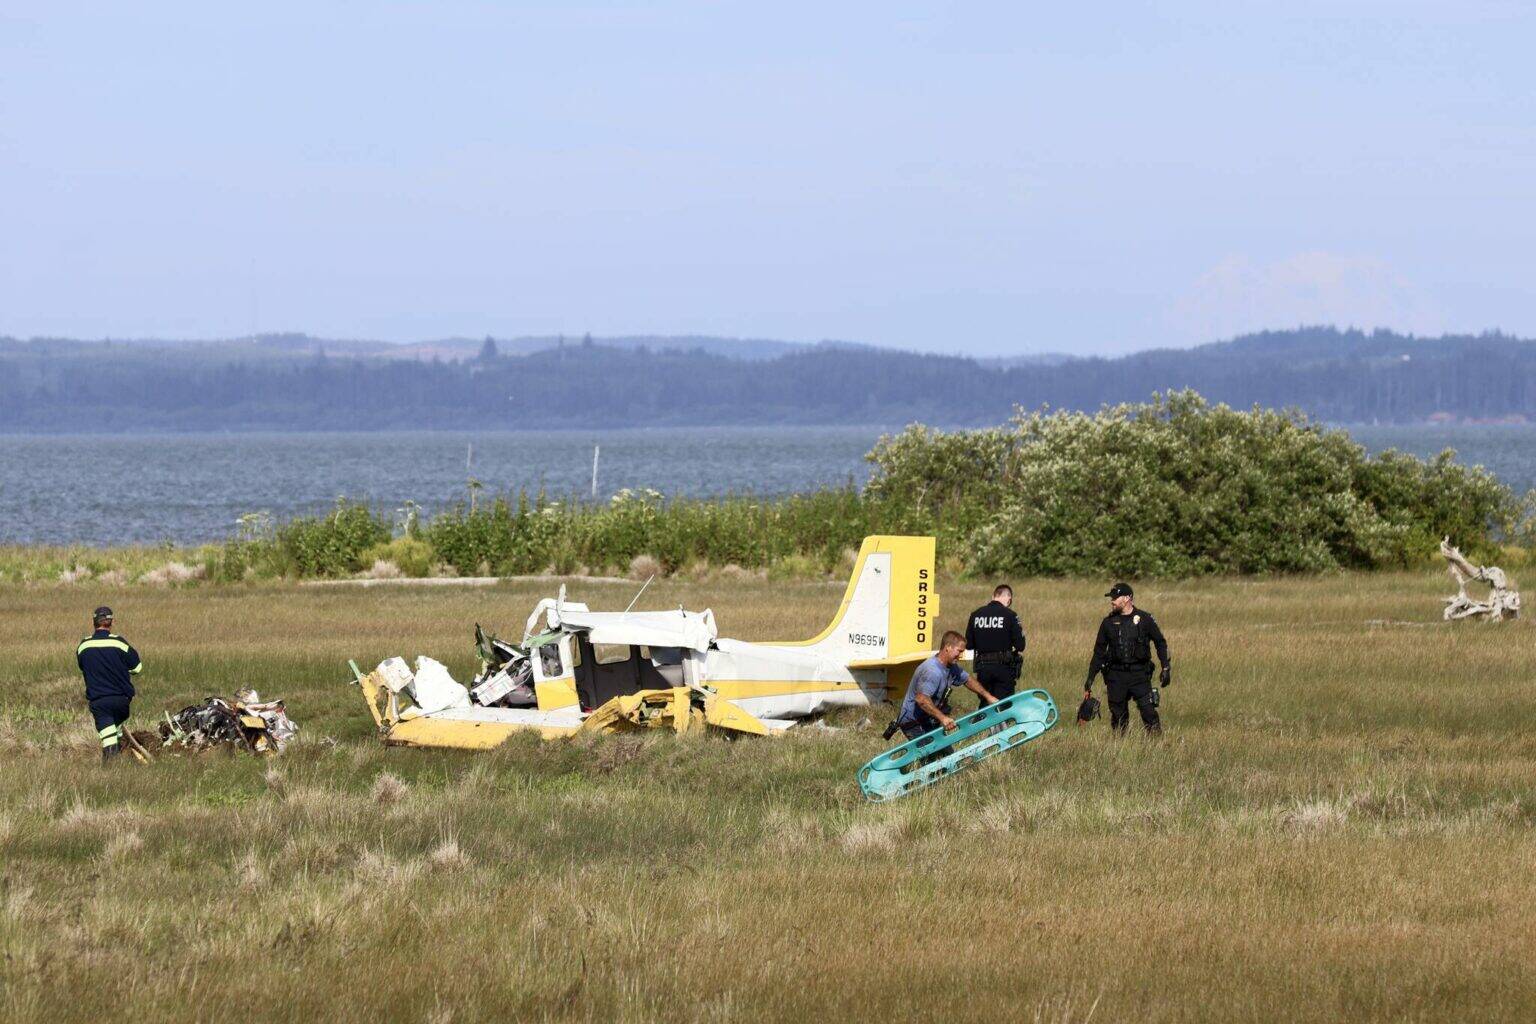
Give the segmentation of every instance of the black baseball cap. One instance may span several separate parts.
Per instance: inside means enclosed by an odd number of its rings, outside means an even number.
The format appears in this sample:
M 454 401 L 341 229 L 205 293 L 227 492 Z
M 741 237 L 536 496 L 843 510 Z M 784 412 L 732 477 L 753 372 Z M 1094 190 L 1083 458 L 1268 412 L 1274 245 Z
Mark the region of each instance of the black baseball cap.
M 1104 596 L 1110 598 L 1128 597 L 1133 596 L 1133 591 L 1130 585 L 1122 582 L 1114 584 Z
M 115 618 L 111 608 L 106 606 L 101 606 L 96 608 L 93 614 L 93 620 L 110 619 Z

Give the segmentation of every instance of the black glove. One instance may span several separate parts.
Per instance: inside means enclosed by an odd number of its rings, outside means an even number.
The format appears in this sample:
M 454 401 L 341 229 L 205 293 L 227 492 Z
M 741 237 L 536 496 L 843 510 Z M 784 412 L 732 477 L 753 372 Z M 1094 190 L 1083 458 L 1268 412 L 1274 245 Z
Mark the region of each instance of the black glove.
M 1159 682 L 1161 686 L 1165 688 L 1171 685 L 1171 666 L 1166 664 L 1162 666 L 1159 677 Z

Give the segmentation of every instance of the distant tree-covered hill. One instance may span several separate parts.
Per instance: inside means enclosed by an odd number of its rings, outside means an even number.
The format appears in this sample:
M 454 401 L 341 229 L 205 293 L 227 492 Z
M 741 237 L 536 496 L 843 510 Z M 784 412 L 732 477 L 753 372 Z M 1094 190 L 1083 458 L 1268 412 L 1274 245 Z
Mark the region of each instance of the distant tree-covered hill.
M 1152 391 L 1193 387 L 1212 400 L 1239 406 L 1295 406 L 1334 423 L 1536 419 L 1536 344 L 1502 335 L 1422 337 L 1318 328 L 1258 334 L 1187 350 L 1155 350 L 1117 358 L 1044 358 L 986 361 L 829 343 L 814 346 L 721 339 L 524 339 L 528 344 L 461 340 L 446 359 L 440 342 L 405 348 L 374 342 L 325 342 L 299 335 L 207 344 L 0 339 L 0 431 L 499 428 L 805 423 L 976 425 L 1003 422 L 1016 406 L 1091 409 L 1110 403 L 1144 400 Z

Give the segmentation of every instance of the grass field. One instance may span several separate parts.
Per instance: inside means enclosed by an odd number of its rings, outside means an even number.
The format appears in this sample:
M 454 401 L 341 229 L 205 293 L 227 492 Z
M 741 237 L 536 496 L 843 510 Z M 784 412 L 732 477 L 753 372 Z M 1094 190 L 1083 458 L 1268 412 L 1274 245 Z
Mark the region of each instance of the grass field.
M 71 655 L 95 598 L 87 588 L 0 588 L 0 1019 L 92 1022 L 119 1011 L 134 1020 L 274 1021 L 667 1020 L 1142 1021 L 1531 1020 L 1536 1011 L 1536 633 L 1528 624 L 1446 626 L 1438 620 L 1446 579 L 1428 574 L 1147 584 L 1140 597 L 1169 634 L 1175 666 L 1162 743 L 1071 725 L 1104 583 L 1034 582 L 1018 588 L 1030 645 L 1024 683 L 1052 690 L 1066 720 L 1043 739 L 891 806 L 865 805 L 854 782 L 892 709 L 839 716 L 847 731 L 742 741 L 654 736 L 515 742 L 488 754 L 382 748 L 346 671 L 346 660 L 429 653 L 462 676 L 471 670 L 474 622 L 515 635 L 539 590 L 223 588 L 113 590 L 120 628 L 146 658 L 136 720 L 247 684 L 288 701 L 302 740 L 276 761 L 218 757 L 101 768 Z M 835 586 L 757 582 L 700 585 L 658 580 L 643 599 L 649 607 L 712 606 L 726 636 L 785 640 L 819 629 L 842 593 Z M 982 588 L 948 584 L 940 624 L 957 625 Z M 633 588 L 574 584 L 572 597 L 623 608 Z

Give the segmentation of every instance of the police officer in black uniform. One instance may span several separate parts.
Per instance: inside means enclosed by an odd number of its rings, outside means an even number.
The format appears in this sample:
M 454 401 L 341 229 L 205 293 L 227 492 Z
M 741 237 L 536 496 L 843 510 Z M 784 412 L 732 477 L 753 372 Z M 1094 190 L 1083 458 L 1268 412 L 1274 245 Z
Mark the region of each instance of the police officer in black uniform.
M 1145 728 L 1151 736 L 1161 734 L 1157 692 L 1151 684 L 1153 669 L 1150 650 L 1155 647 L 1161 666 L 1159 681 L 1164 688 L 1171 684 L 1171 666 L 1166 639 L 1151 614 L 1134 606 L 1132 588 L 1126 583 L 1117 583 L 1104 595 L 1112 600 L 1112 612 L 1101 621 L 1085 685 L 1085 699 L 1091 695 L 1094 678 L 1102 671 L 1108 693 L 1112 730 L 1123 735 L 1128 728 L 1130 699 L 1135 701 Z
M 1026 640 L 1019 618 L 1012 608 L 1013 592 L 1006 582 L 994 588 L 992 601 L 973 612 L 968 620 L 965 637 L 968 649 L 973 653 L 974 676 L 992 696 L 1000 700 L 1012 695 L 1015 691 L 1021 672 Z
M 143 665 L 139 655 L 122 637 L 112 632 L 113 611 L 102 605 L 93 612 L 93 634 L 78 644 L 76 657 L 85 682 L 87 701 L 98 732 L 104 762 L 120 755 L 122 748 L 123 724 L 129 717 L 131 700 L 135 694 L 132 677 L 142 672 Z

